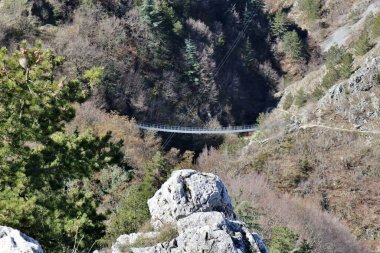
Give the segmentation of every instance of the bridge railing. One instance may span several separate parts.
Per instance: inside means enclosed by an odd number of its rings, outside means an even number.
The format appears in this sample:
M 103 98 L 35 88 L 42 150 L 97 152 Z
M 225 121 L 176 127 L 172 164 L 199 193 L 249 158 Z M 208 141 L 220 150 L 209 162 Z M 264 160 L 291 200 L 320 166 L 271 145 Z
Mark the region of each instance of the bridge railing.
M 257 126 L 253 125 L 235 126 L 225 127 L 215 128 L 193 127 L 178 126 L 159 124 L 155 124 L 141 123 L 137 126 L 142 129 L 158 131 L 166 132 L 187 133 L 202 134 L 206 134 L 211 133 L 209 134 L 217 133 L 215 134 L 236 133 L 251 132 L 255 130 Z

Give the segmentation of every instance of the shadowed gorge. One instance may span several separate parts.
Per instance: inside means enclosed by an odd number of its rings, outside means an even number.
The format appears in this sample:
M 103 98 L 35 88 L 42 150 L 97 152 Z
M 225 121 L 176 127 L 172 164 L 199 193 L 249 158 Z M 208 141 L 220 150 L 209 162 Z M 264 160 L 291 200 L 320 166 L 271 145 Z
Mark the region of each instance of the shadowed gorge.
M 380 0 L 46 0 L 0 0 L 0 253 L 50 252 L 55 253 L 194 253 L 202 252 L 221 253 L 380 253 L 380 161 Z

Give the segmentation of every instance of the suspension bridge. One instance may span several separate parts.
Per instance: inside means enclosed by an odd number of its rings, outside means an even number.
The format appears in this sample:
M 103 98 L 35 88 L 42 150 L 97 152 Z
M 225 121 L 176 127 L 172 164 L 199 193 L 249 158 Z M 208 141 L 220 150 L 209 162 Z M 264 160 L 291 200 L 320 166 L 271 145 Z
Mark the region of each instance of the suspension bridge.
M 246 133 L 255 131 L 258 128 L 254 125 L 236 126 L 227 127 L 213 128 L 192 127 L 176 126 L 167 125 L 153 124 L 148 124 L 144 123 L 142 124 L 137 124 L 140 129 L 149 130 L 160 132 L 176 133 L 185 134 L 223 134 L 242 133 Z

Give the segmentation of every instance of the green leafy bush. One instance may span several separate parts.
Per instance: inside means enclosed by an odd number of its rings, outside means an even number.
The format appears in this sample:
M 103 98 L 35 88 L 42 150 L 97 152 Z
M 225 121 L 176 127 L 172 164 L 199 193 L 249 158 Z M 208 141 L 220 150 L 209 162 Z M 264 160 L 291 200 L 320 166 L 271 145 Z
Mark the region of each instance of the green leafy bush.
M 304 57 L 303 46 L 302 42 L 298 35 L 296 31 L 289 31 L 284 34 L 284 38 L 283 40 L 284 44 L 284 48 L 288 56 L 293 59 L 298 60 L 302 59 Z

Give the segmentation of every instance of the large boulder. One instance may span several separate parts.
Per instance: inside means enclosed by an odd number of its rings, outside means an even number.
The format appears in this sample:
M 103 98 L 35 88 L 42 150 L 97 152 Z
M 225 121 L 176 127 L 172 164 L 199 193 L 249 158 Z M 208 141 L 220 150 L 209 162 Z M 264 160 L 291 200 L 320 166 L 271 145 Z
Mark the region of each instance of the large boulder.
M 44 253 L 39 243 L 35 240 L 22 233 L 18 230 L 8 227 L 4 226 L 0 226 L 0 253 Z
M 192 170 L 180 170 L 174 172 L 172 175 L 162 186 L 148 202 L 149 209 L 152 217 L 152 223 L 153 227 L 158 228 L 164 224 L 174 223 L 178 220 L 196 212 L 202 212 L 217 211 L 223 213 L 228 219 L 236 219 L 231 200 L 225 187 L 221 180 L 215 175 L 207 173 L 202 173 Z
M 182 170 L 174 172 L 171 176 L 148 202 L 152 218 L 151 222 L 156 232 L 121 235 L 112 248 L 112 253 L 130 252 L 135 253 L 181 253 L 185 252 L 194 253 L 202 252 L 217 253 L 266 253 L 267 251 L 264 244 L 258 235 L 249 231 L 246 225 L 236 219 L 231 200 L 224 185 L 218 177 L 212 174 L 202 173 L 192 170 Z M 175 229 L 175 233 L 167 233 L 168 229 Z

